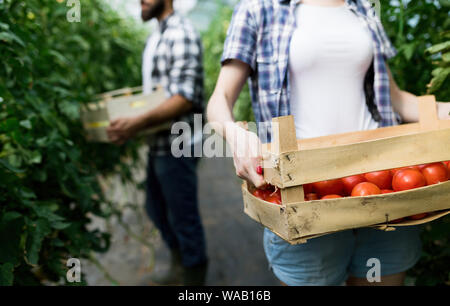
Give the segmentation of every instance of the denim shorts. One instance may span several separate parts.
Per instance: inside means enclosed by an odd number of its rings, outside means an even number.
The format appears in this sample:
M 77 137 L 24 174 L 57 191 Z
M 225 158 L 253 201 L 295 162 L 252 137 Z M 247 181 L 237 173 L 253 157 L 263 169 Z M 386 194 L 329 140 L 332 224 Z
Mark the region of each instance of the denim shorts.
M 269 265 L 276 277 L 281 281 L 290 286 L 322 285 L 327 286 L 338 286 L 343 284 L 349 276 L 364 278 L 373 266 L 368 260 L 372 258 L 378 259 L 380 264 L 380 276 L 396 274 L 407 270 L 415 265 L 421 256 L 421 250 L 422 246 L 420 238 L 421 226 L 398 227 L 395 231 L 387 232 L 370 228 L 364 228 L 343 231 L 308 240 L 306 244 L 291 245 L 266 228 L 264 232 L 264 249 Z

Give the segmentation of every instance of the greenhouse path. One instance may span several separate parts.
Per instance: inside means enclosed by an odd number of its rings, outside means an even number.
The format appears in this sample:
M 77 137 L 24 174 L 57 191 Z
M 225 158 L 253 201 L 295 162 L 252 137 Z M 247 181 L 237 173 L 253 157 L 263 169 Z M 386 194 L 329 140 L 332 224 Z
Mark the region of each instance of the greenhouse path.
M 208 252 L 210 262 L 207 280 L 207 285 L 248 285 L 252 286 L 267 285 L 278 285 L 279 283 L 269 270 L 262 245 L 262 236 L 263 228 L 244 214 L 243 209 L 242 197 L 240 191 L 240 180 L 235 176 L 232 158 L 203 158 L 199 165 L 199 187 L 200 209 L 206 233 Z M 142 192 L 137 192 L 133 186 L 123 186 L 116 177 L 104 184 L 112 192 L 111 197 L 122 204 L 123 218 L 123 224 L 114 219 L 107 224 L 95 219 L 91 227 L 99 227 L 104 230 L 108 229 L 112 234 L 112 241 L 110 250 L 106 253 L 97 255 L 96 258 L 101 267 L 86 261 L 82 263 L 82 270 L 89 285 L 141 285 L 151 271 L 167 269 L 168 265 L 168 250 L 163 246 L 159 235 L 153 228 L 151 223 L 143 211 L 144 196 Z M 135 209 L 125 208 L 125 202 L 138 204 Z M 144 173 L 137 173 L 138 182 L 143 178 Z M 155 257 L 154 266 L 152 265 L 153 253 Z M 144 151 L 141 156 L 146 156 Z

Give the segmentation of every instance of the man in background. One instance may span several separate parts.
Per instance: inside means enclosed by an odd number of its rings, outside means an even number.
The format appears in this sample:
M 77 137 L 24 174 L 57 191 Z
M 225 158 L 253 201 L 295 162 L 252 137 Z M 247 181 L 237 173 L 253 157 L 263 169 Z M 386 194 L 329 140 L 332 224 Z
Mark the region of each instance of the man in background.
M 114 143 L 121 144 L 142 130 L 168 122 L 187 122 L 194 132 L 194 113 L 204 113 L 202 49 L 200 37 L 191 24 L 184 18 L 174 13 L 173 0 L 141 0 L 141 16 L 144 23 L 154 18 L 158 19 L 158 27 L 148 39 L 143 56 L 143 93 L 150 93 L 155 85 L 162 85 L 166 92 L 167 100 L 155 109 L 132 118 L 120 118 L 112 122 L 108 130 L 109 137 Z M 196 166 L 199 159 L 192 157 L 174 157 L 171 152 L 171 143 L 179 135 L 172 135 L 169 129 L 150 136 L 146 191 L 146 208 L 149 216 L 160 232 L 163 240 L 170 250 L 171 262 L 169 270 L 164 274 L 151 276 L 151 283 L 158 285 L 204 285 L 207 267 L 206 242 L 198 207 Z M 194 134 L 190 141 L 191 153 L 196 142 L 202 141 L 201 135 Z

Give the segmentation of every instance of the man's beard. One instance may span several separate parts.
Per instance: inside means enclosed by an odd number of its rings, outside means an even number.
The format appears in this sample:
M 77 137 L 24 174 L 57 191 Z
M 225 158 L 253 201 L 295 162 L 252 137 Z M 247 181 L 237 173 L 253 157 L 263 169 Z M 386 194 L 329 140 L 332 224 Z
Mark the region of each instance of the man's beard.
M 165 8 L 165 1 L 163 0 L 158 0 L 155 5 L 151 6 L 148 10 L 142 10 L 141 15 L 142 20 L 145 22 L 152 19 L 152 18 L 156 18 L 162 14 Z

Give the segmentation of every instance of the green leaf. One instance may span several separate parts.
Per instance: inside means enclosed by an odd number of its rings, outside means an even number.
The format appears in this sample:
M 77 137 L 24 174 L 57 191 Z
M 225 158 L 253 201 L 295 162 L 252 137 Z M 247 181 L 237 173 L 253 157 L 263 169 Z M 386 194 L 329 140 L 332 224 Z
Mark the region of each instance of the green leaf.
M 71 224 L 72 223 L 62 222 L 56 221 L 51 223 L 51 227 L 58 230 L 62 230 L 68 228 Z
M 18 264 L 22 257 L 23 253 L 20 246 L 21 237 L 23 232 L 24 220 L 19 213 L 15 212 L 7 212 L 3 217 L 0 222 L 0 262 L 9 262 L 14 265 Z
M 33 190 L 30 189 L 26 187 L 22 187 L 19 192 L 20 196 L 24 199 L 35 199 L 36 197 L 36 195 Z
M 59 52 L 55 50 L 51 50 L 50 49 L 49 54 L 56 58 L 60 65 L 65 66 L 69 65 L 69 62 L 66 57 L 65 57 Z
M 14 167 L 7 162 L 6 160 L 2 159 L 0 159 L 0 166 L 2 166 L 10 171 L 14 173 L 22 173 L 25 171 Z
M 0 286 L 11 286 L 13 285 L 14 275 L 13 273 L 14 269 L 14 265 L 11 263 L 7 263 L 3 264 L 0 264 Z
M 79 111 L 79 106 L 76 104 L 72 102 L 66 101 L 60 101 L 62 102 L 58 103 L 58 106 L 61 112 L 72 120 L 76 120 L 79 119 L 80 116 Z
M 450 48 L 450 41 L 448 41 L 432 46 L 425 51 L 429 53 L 431 54 L 434 54 L 445 50 Z
M 408 61 L 411 60 L 411 59 L 414 54 L 416 46 L 416 43 L 409 43 L 411 44 L 407 44 L 403 45 L 402 49 L 405 57 Z
M 443 72 L 444 68 L 443 67 L 439 67 L 435 69 L 432 71 L 432 76 L 436 77 L 437 76 Z
M 446 8 L 450 7 L 450 0 L 439 0 L 439 4 L 440 3 L 442 7 L 448 7 Z
M 9 30 L 9 25 L 5 23 L 1 23 L 0 21 L 0 30 L 4 30 L 5 31 Z
M 428 92 L 431 94 L 436 93 L 442 86 L 450 73 L 450 68 L 446 68 L 442 70 L 432 79 L 431 84 L 430 88 L 429 86 Z
M 27 129 L 31 129 L 32 127 L 32 125 L 30 121 L 28 120 L 24 120 L 20 121 L 20 126 L 21 126 Z
M 446 52 L 448 53 L 444 53 L 442 56 L 444 62 L 450 62 L 450 52 Z
M 41 249 L 43 240 L 47 235 L 51 233 L 51 230 L 48 222 L 44 219 L 39 219 L 34 222 L 30 222 L 28 225 L 28 237 L 26 245 L 26 257 L 29 263 L 33 265 L 37 265 L 39 260 L 39 253 Z
M 33 210 L 36 215 L 41 219 L 45 219 L 50 222 L 59 222 L 64 221 L 64 217 L 62 217 L 54 213 L 53 210 L 57 210 L 58 209 L 58 205 L 56 203 L 39 201 L 35 202 L 27 201 L 23 201 L 23 204 Z
M 40 152 L 38 151 L 33 151 L 30 156 L 29 158 L 29 162 L 32 163 L 37 164 L 41 163 L 42 159 L 42 156 Z
M 15 42 L 17 43 L 23 47 L 25 47 L 25 45 L 23 41 L 18 37 L 14 34 L 10 32 L 1 32 L 0 35 L 0 41 L 3 41 L 9 43 Z

